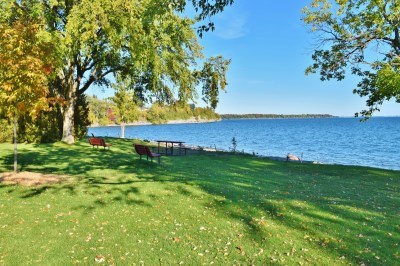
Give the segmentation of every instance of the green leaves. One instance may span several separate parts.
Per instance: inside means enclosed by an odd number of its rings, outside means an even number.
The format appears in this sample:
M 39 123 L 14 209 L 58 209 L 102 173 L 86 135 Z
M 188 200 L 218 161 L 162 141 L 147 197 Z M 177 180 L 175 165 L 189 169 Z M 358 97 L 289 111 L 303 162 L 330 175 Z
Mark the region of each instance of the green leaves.
M 352 74 L 357 74 L 363 78 L 354 92 L 360 95 L 368 97 L 367 103 L 368 109 L 360 113 L 369 117 L 375 111 L 379 111 L 379 106 L 386 100 L 400 97 L 399 91 L 393 88 L 393 80 L 398 80 L 398 58 L 400 54 L 400 3 L 395 0 L 386 1 L 382 0 L 362 0 L 358 1 L 342 0 L 336 0 L 334 4 L 326 0 L 314 0 L 310 6 L 303 9 L 303 21 L 311 27 L 318 35 L 318 46 L 313 55 L 314 64 L 307 69 L 305 73 L 319 73 L 321 80 L 337 79 L 342 80 L 351 65 Z M 391 75 L 387 70 L 392 69 Z
M 48 77 L 53 72 L 53 63 L 52 44 L 44 40 L 39 38 L 39 32 L 43 31 L 43 26 L 34 21 L 26 21 L 18 20 L 10 24 L 3 22 L 0 25 L 0 100 L 2 112 L 10 116 L 21 114 L 29 113 L 32 117 L 36 117 L 40 111 L 47 108 L 48 104 L 46 96 L 48 91 L 47 87 Z
M 212 108 L 215 109 L 218 103 L 218 96 L 220 90 L 224 91 L 227 84 L 226 75 L 231 60 L 225 60 L 221 55 L 216 57 L 211 57 L 205 62 L 202 70 L 195 73 L 197 77 L 199 82 L 202 86 L 203 100 L 207 103 L 209 103 Z
M 394 68 L 389 64 L 385 63 L 377 72 L 376 85 L 379 91 L 389 99 L 393 97 L 395 97 L 399 98 L 400 96 L 400 69 L 396 68 Z
M 356 113 L 356 116 L 362 116 L 367 118 L 371 116 L 375 111 L 379 111 L 380 105 L 382 105 L 384 101 L 394 99 L 398 102 L 400 102 L 400 70 L 396 67 L 394 67 L 388 63 L 377 63 L 376 67 L 376 72 L 367 71 L 359 75 L 365 76 L 362 80 L 358 85 L 358 89 L 353 91 L 361 96 L 368 96 L 367 103 L 369 109 L 361 111 L 360 113 Z M 396 62 L 400 59 L 395 59 L 394 62 Z
M 194 100 L 196 93 L 196 79 L 193 73 L 197 60 L 202 58 L 201 48 L 198 43 L 194 25 L 198 18 L 191 19 L 176 13 L 184 10 L 188 1 L 154 0 L 92 0 L 70 1 L 53 0 L 47 1 L 33 1 L 23 0 L 19 1 L 5 0 L 0 3 L 0 19 L 1 23 L 28 18 L 39 22 L 43 27 L 39 39 L 45 42 L 52 40 L 55 57 L 52 59 L 56 78 L 52 81 L 51 94 L 65 99 L 63 106 L 59 108 L 63 112 L 63 140 L 69 143 L 74 141 L 72 126 L 74 118 L 74 106 L 78 97 L 94 84 L 99 86 L 110 87 L 113 76 L 121 75 L 130 78 L 140 87 L 142 96 L 147 91 L 157 100 L 167 102 L 177 95 L 180 101 Z M 208 18 L 222 11 L 225 6 L 232 4 L 234 0 L 219 0 L 211 2 L 200 0 L 191 0 L 200 19 Z M 21 56 L 26 55 L 25 50 L 17 50 L 13 52 Z M 209 30 L 206 25 L 204 30 Z M 10 87 L 6 84 L 4 88 Z
M 129 80 L 123 79 L 119 76 L 118 83 L 115 87 L 114 85 L 115 93 L 112 99 L 116 105 L 118 112 L 118 119 L 120 123 L 126 123 L 139 120 L 139 106 L 136 104 L 137 102 L 134 92 L 129 90 Z

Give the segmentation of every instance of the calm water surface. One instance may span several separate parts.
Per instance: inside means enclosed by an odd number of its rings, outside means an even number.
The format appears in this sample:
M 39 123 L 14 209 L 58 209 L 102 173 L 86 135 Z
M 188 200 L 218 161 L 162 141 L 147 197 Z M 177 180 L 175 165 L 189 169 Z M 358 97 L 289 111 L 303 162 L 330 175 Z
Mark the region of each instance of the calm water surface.
M 232 147 L 231 138 L 236 137 L 238 150 L 261 155 L 285 157 L 288 152 L 299 156 L 303 155 L 304 160 L 341 164 L 358 165 L 400 170 L 400 117 L 377 117 L 371 119 L 367 122 L 361 123 L 355 118 L 307 119 L 248 119 L 226 120 L 214 123 L 165 125 L 133 126 L 126 127 L 125 136 L 129 138 L 135 138 L 152 140 L 163 139 L 184 141 L 189 145 L 198 145 L 228 150 Z M 96 127 L 89 129 L 88 135 L 120 137 L 120 127 Z

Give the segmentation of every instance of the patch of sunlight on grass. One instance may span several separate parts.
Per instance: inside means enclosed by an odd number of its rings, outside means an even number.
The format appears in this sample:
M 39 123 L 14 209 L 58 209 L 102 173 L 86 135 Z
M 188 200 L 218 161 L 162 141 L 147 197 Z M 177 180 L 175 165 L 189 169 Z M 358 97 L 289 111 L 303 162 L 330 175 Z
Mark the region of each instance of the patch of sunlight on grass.
M 313 217 L 313 221 L 316 217 L 317 218 L 322 221 L 324 220 L 338 222 L 345 222 L 346 220 L 341 218 L 337 215 L 333 213 L 326 211 L 319 210 L 319 209 L 315 207 L 313 208 L 309 208 L 311 209 L 307 210 L 307 214 L 311 215 Z
M 334 206 L 336 207 L 335 208 L 359 215 L 360 216 L 370 216 L 383 217 L 382 213 L 370 211 L 365 209 L 347 205 L 338 204 Z
M 252 160 L 251 163 L 252 166 L 257 166 L 259 167 L 263 166 L 261 167 L 273 166 L 277 164 L 277 162 L 270 160 L 266 161 L 259 159 L 257 160 Z
M 388 177 L 386 176 L 391 176 L 391 171 L 389 170 L 385 171 L 379 170 L 370 170 L 367 172 L 373 176 L 383 176 Z
M 232 182 L 232 184 L 237 186 L 242 187 L 250 188 L 254 187 L 251 183 L 245 184 L 247 183 Z

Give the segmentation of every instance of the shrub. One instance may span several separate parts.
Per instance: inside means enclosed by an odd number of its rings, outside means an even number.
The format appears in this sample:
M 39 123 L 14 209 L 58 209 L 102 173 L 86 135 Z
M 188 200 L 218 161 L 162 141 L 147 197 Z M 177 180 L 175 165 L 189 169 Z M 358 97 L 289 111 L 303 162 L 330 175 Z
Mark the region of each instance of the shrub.
M 13 128 L 11 124 L 9 123 L 7 119 L 0 119 L 0 142 L 12 142 L 13 136 Z
M 165 123 L 167 120 L 167 115 L 166 108 L 160 104 L 158 103 L 154 103 L 147 113 L 147 117 L 148 121 L 154 124 L 156 124 Z
M 63 117 L 61 111 L 60 106 L 56 105 L 49 111 L 40 113 L 37 119 L 34 121 L 28 116 L 20 116 L 18 123 L 18 142 L 39 143 L 50 143 L 58 141 L 62 138 Z M 88 117 L 89 110 L 85 95 L 80 95 L 75 106 L 74 133 L 76 138 L 79 139 L 87 135 L 87 128 L 90 124 Z

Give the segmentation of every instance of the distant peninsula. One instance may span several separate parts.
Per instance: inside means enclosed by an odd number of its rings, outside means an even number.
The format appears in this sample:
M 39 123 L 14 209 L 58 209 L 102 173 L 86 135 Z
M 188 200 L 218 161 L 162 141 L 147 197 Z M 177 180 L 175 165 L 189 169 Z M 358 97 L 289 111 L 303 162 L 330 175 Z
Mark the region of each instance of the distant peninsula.
M 221 119 L 249 119 L 270 118 L 319 118 L 335 118 L 338 116 L 334 116 L 329 114 L 292 114 L 288 115 L 280 114 L 220 114 Z

